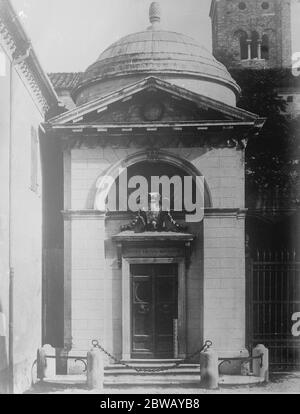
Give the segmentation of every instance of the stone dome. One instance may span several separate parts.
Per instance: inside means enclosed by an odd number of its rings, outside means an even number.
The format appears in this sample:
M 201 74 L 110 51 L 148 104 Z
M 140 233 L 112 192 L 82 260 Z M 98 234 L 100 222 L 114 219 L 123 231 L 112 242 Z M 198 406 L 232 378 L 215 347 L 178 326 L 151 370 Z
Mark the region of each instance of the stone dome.
M 163 30 L 160 25 L 160 8 L 158 3 L 152 3 L 150 7 L 150 19 L 151 25 L 147 30 L 125 36 L 110 46 L 101 54 L 96 62 L 89 67 L 83 75 L 80 83 L 74 92 L 75 97 L 82 103 L 94 98 L 100 91 L 107 92 L 113 87 L 112 80 L 121 87 L 147 76 L 155 76 L 166 79 L 195 92 L 204 93 L 198 89 L 202 81 L 221 85 L 230 90 L 235 96 L 234 101 L 240 90 L 238 86 L 224 66 L 214 58 L 210 52 L 191 37 L 175 32 Z M 95 89 L 95 85 L 100 83 L 103 87 Z M 194 80 L 199 82 L 197 87 Z M 93 91 L 90 89 L 93 84 Z

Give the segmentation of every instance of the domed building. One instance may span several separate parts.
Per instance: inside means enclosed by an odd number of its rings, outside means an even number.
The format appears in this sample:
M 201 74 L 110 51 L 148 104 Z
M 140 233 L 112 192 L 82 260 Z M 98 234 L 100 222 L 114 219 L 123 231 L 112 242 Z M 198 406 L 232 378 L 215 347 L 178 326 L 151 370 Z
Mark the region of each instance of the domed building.
M 253 134 L 258 134 L 264 122 L 260 117 L 235 107 L 240 89 L 225 67 L 193 39 L 183 34 L 162 30 L 160 6 L 153 2 L 150 7 L 150 27 L 143 31 L 126 36 L 108 47 L 84 73 L 68 80 L 73 87 L 71 97 L 60 83 L 61 73 L 52 81 L 70 109 L 44 124 L 49 143 L 60 142 L 63 149 L 64 194 L 63 199 L 63 226 L 57 214 L 57 224 L 63 233 L 64 256 L 62 260 L 65 278 L 56 280 L 56 292 L 60 292 L 64 322 L 59 336 L 52 322 L 56 311 L 50 305 L 46 328 L 46 341 L 59 348 L 58 355 L 85 355 L 95 338 L 118 360 L 151 364 L 188 359 L 209 339 L 221 358 L 242 356 L 246 353 L 245 280 L 245 173 L 244 157 L 245 147 Z M 78 368 L 74 361 L 61 358 L 60 371 L 74 373 Z M 233 372 L 240 372 L 239 363 L 222 367 Z M 45 239 L 50 241 L 53 222 L 45 230 Z M 46 265 L 45 278 L 52 279 Z M 55 194 L 48 194 L 49 201 Z
M 160 21 L 160 8 L 154 4 L 150 10 L 150 21 L 151 25 L 147 30 L 129 35 L 114 43 L 104 51 L 96 62 L 89 67 L 83 75 L 73 94 L 76 104 L 80 105 L 102 95 L 115 91 L 116 85 L 120 88 L 139 81 L 148 76 L 156 76 L 161 79 L 194 92 L 213 98 L 219 96 L 222 101 L 234 105 L 236 101 L 236 95 L 240 93 L 239 88 L 229 74 L 226 68 L 220 63 L 202 46 L 192 38 L 179 33 L 163 30 Z

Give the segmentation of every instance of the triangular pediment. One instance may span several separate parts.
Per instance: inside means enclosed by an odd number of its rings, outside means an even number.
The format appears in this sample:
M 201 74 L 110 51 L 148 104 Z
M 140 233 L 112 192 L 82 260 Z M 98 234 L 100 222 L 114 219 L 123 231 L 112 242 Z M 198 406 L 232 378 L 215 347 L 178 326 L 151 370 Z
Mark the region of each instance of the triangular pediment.
M 162 124 L 186 122 L 209 122 L 224 121 L 225 123 L 229 121 L 236 122 L 254 122 L 259 120 L 259 116 L 254 114 L 207 97 L 197 94 L 186 89 L 154 77 L 148 77 L 136 83 L 132 84 L 82 105 L 62 114 L 50 120 L 48 124 L 51 125 L 65 126 L 72 125 L 75 127 L 80 125 L 135 124 L 163 123 Z

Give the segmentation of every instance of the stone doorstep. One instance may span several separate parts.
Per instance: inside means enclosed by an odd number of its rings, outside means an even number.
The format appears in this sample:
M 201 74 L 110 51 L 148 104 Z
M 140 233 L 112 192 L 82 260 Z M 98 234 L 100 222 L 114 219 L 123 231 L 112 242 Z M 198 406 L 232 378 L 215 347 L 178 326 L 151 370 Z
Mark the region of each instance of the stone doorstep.
M 141 359 L 127 360 L 121 361 L 133 367 L 130 369 L 121 364 L 111 364 L 104 367 L 104 388 L 111 388 L 119 387 L 124 389 L 136 387 L 149 387 L 153 386 L 174 387 L 192 387 L 196 388 L 200 386 L 200 364 L 194 363 L 190 363 L 186 364 L 182 363 L 178 366 L 167 371 L 163 371 L 158 373 L 153 372 L 137 373 L 134 368 L 170 368 L 182 360 L 176 359 L 153 359 L 149 360 Z M 55 376 L 51 371 L 48 374 L 50 378 L 46 378 L 43 383 L 44 385 L 55 386 L 77 387 L 82 388 L 87 386 L 86 381 L 86 375 L 74 375 Z M 263 379 L 252 376 L 230 375 L 221 375 L 219 383 L 221 387 L 241 386 L 259 384 L 264 383 Z
M 219 386 L 244 386 L 257 385 L 265 383 L 264 379 L 259 377 L 255 377 L 254 375 L 245 376 L 231 375 L 221 375 L 219 381 Z
M 138 373 L 134 368 L 127 368 L 123 366 L 111 366 L 105 368 L 105 378 L 122 378 L 125 376 L 133 377 L 136 376 L 142 376 L 145 378 L 156 376 L 155 377 L 159 376 L 164 378 L 171 375 L 176 376 L 192 375 L 200 377 L 200 365 L 191 365 L 187 366 L 183 365 L 175 368 L 168 369 L 167 371 Z M 154 365 L 144 365 L 135 367 L 142 369 L 168 368 L 168 366 Z
M 80 387 L 84 385 L 86 385 L 87 380 L 85 375 L 56 375 L 50 378 L 45 378 L 43 381 L 39 382 L 43 385 L 60 386 L 76 386 Z
M 122 374 L 124 372 L 132 373 L 136 373 L 138 372 L 134 369 L 136 368 L 139 369 L 148 369 L 165 368 L 161 366 L 152 365 L 152 366 L 148 365 L 144 365 L 140 367 L 137 366 L 134 368 L 130 368 L 125 367 L 121 366 L 117 366 L 108 368 L 109 367 L 105 368 L 105 375 L 110 375 L 114 373 L 118 373 Z M 171 367 L 165 367 L 166 369 L 168 368 L 168 370 L 162 371 L 160 372 L 175 372 L 173 373 L 182 372 L 180 373 L 187 372 L 193 372 L 201 374 L 200 373 L 200 367 L 198 366 L 188 366 L 174 367 L 174 368 L 170 366 Z
M 191 385 L 196 386 L 200 383 L 200 364 L 182 364 L 175 368 L 157 373 L 153 372 L 137 373 L 134 369 L 130 369 L 120 365 L 111 365 L 105 368 L 105 372 L 104 387 L 109 387 L 120 386 L 124 387 L 139 386 L 174 386 L 172 385 L 181 386 Z M 162 360 L 149 361 L 141 360 L 136 360 L 128 362 L 133 367 L 149 369 L 162 368 L 168 368 L 173 366 L 178 361 Z
M 111 389 L 115 388 L 122 389 L 132 389 L 140 387 L 147 388 L 153 388 L 158 387 L 169 388 L 173 387 L 180 388 L 200 388 L 200 381 L 193 379 L 167 379 L 169 380 L 154 379 L 150 381 L 147 381 L 143 379 L 138 379 L 140 380 L 131 381 L 131 383 L 126 382 L 126 380 L 122 381 L 105 381 L 103 388 L 106 389 Z
M 146 387 L 155 387 L 156 385 L 166 387 L 171 386 L 184 387 L 188 387 L 188 386 L 196 388 L 200 386 L 200 375 L 194 374 L 185 374 L 177 373 L 177 375 L 171 374 L 162 377 L 160 374 L 141 375 L 137 374 L 133 376 L 124 375 L 113 378 L 106 378 L 104 381 L 104 388 L 116 387 L 123 388 Z M 46 378 L 41 384 L 45 386 L 66 386 L 82 388 L 86 388 L 86 375 L 63 375 L 61 376 L 56 376 L 52 378 Z M 231 387 L 244 386 L 259 385 L 264 383 L 263 379 L 258 377 L 250 376 L 221 375 L 219 383 L 219 387 Z
M 144 367 L 157 368 L 164 368 L 171 367 L 177 363 L 177 362 L 181 362 L 181 364 L 176 368 L 199 368 L 200 370 L 200 364 L 194 363 L 184 363 L 181 359 L 175 360 L 177 359 L 167 360 L 154 360 L 156 359 L 147 360 L 143 359 L 145 360 L 134 360 L 122 361 L 122 363 L 127 364 L 133 367 L 140 368 Z M 103 369 L 108 370 L 120 368 L 127 368 L 122 364 L 111 364 L 107 366 Z

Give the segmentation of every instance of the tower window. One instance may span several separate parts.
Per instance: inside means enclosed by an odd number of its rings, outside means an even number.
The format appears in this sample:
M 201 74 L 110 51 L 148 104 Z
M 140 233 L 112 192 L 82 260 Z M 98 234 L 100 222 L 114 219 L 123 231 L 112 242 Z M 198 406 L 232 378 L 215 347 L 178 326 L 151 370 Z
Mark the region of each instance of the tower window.
M 288 104 L 289 103 L 293 103 L 294 99 L 294 97 L 292 96 L 288 96 L 287 99 Z
M 248 44 L 247 39 L 248 37 L 246 33 L 244 32 L 242 32 L 240 36 L 240 50 L 241 60 L 246 60 L 249 58 L 248 55 Z
M 258 33 L 254 31 L 251 36 L 251 59 L 257 59 L 258 57 L 258 43 L 259 37 Z
M 262 38 L 261 51 L 261 55 L 262 59 L 268 60 L 269 58 L 269 39 L 267 35 L 263 35 Z
M 265 10 L 269 9 L 269 3 L 267 2 L 263 2 L 262 4 L 262 8 Z
M 239 9 L 241 10 L 245 10 L 246 9 L 246 5 L 245 2 L 240 2 L 239 5 Z

